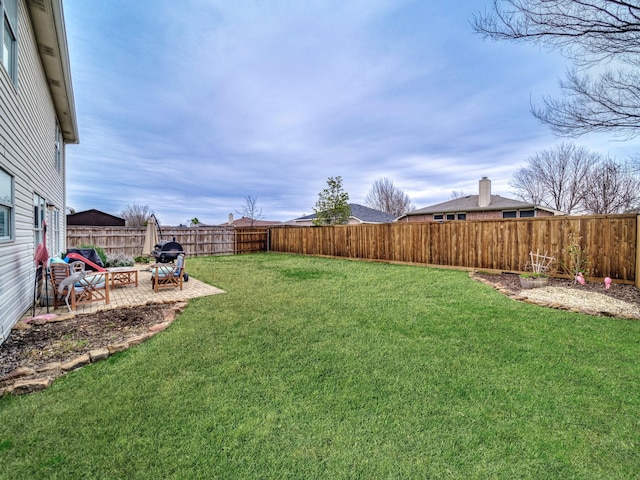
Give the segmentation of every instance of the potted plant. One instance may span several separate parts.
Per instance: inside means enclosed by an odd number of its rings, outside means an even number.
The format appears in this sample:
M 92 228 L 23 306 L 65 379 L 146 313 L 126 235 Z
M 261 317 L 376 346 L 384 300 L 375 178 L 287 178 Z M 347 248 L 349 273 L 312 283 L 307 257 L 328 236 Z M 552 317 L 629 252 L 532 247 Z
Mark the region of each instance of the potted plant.
M 541 287 L 546 286 L 548 282 L 549 275 L 532 272 L 520 274 L 520 284 L 523 289 L 527 289 Z
M 545 254 L 541 256 L 538 251 L 535 255 L 530 251 L 530 258 L 531 272 L 524 273 L 520 275 L 520 281 L 522 289 L 527 289 L 546 286 L 549 278 L 547 272 L 549 269 L 551 264 L 554 260 L 554 257 L 550 257 Z

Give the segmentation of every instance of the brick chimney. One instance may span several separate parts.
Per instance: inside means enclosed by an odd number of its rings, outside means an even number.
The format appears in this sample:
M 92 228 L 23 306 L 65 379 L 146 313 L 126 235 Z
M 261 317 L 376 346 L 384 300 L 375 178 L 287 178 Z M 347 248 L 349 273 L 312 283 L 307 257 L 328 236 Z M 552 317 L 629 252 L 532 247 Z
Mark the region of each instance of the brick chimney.
M 486 207 L 490 205 L 491 201 L 491 181 L 486 177 L 482 177 L 479 182 L 479 186 L 478 207 Z

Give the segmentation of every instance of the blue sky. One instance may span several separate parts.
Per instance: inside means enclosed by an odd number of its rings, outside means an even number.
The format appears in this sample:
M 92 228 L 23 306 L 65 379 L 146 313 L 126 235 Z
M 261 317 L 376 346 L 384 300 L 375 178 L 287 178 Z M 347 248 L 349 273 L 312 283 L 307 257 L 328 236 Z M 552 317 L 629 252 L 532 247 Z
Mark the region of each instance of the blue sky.
M 514 171 L 533 154 L 562 142 L 530 115 L 530 103 L 558 92 L 558 83 L 570 64 L 558 54 L 530 46 L 486 41 L 472 31 L 470 20 L 490 5 L 490 0 L 409 1 L 397 0 L 231 0 L 110 0 L 64 0 L 64 9 L 81 144 L 67 146 L 67 205 L 78 211 L 94 208 L 117 215 L 129 204 L 149 205 L 163 225 L 184 224 L 196 216 L 203 224 L 223 224 L 230 213 L 239 218 L 247 196 L 255 197 L 265 219 L 285 221 L 311 212 L 329 177 L 341 176 L 352 203 L 363 203 L 375 179 L 388 178 L 409 196 L 416 208 L 448 200 L 453 190 L 477 195 L 478 180 L 485 175 L 492 180 L 492 193 L 514 197 L 508 183 Z M 609 137 L 592 135 L 572 141 L 623 160 L 636 152 L 639 140 L 622 142 Z

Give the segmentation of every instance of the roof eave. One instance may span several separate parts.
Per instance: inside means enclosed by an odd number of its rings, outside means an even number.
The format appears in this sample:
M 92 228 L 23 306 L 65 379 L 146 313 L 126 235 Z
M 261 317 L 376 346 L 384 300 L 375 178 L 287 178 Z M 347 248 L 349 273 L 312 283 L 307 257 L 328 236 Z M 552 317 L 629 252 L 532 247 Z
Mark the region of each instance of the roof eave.
M 53 101 L 65 144 L 75 144 L 80 143 L 71 76 L 69 56 L 63 10 L 62 0 L 40 0 L 27 2 L 28 9 L 36 38 L 39 53 Z

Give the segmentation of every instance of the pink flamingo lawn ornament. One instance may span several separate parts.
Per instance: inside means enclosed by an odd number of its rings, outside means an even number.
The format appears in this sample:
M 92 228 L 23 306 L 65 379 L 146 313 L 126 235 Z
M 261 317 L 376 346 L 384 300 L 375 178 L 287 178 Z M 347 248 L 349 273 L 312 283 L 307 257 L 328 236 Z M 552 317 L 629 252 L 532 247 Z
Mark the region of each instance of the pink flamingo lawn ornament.
M 604 278 L 605 290 L 608 290 L 610 288 L 612 281 L 613 280 L 609 277 Z
M 42 228 L 43 226 L 43 240 L 36 248 L 34 256 L 34 260 L 37 268 L 41 263 L 46 266 L 49 259 L 48 251 L 46 245 L 46 225 L 47 227 L 46 221 L 43 221 Z
M 585 283 L 586 283 L 584 278 L 582 272 L 579 272 L 576 276 L 575 278 L 577 282 L 581 284 L 581 285 L 585 285 Z
M 36 267 L 36 275 L 34 293 L 34 302 L 32 312 L 32 318 L 35 314 L 35 307 L 37 296 L 38 278 L 39 274 L 44 274 L 45 288 L 48 301 L 48 286 L 46 280 L 46 271 L 49 258 L 49 254 L 46 245 L 46 229 L 47 223 L 43 220 L 42 224 L 43 230 L 43 238 L 41 243 L 35 248 L 34 260 Z M 49 306 L 47 300 L 47 313 L 49 313 Z M 40 265 L 42 265 L 42 270 L 40 269 Z

